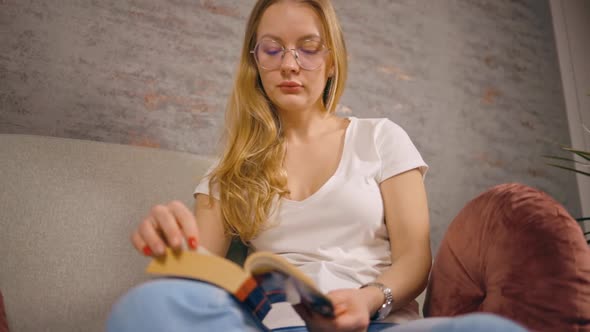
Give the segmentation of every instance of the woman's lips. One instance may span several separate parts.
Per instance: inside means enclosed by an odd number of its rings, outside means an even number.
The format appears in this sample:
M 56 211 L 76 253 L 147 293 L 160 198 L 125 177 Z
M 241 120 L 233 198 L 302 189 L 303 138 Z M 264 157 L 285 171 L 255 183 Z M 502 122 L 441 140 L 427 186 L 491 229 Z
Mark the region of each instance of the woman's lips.
M 303 87 L 300 83 L 289 81 L 285 82 L 280 83 L 278 86 L 283 93 L 296 93 L 300 92 L 303 88 Z

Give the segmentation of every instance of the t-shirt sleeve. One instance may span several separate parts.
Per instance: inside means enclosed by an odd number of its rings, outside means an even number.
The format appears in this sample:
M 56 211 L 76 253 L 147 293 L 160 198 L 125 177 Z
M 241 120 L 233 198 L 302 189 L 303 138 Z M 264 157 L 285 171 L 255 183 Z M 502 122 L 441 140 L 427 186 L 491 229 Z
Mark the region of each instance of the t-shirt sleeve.
M 209 176 L 214 169 L 218 164 L 218 161 L 215 161 L 209 168 L 205 174 L 196 187 L 193 193 L 194 198 L 198 194 L 204 194 L 212 196 L 217 199 L 219 200 L 220 197 L 218 188 L 216 187 L 213 188 L 213 193 L 211 194 L 209 188 L 210 177 Z
M 377 125 L 375 136 L 375 141 L 378 155 L 381 161 L 381 169 L 379 174 L 377 180 L 380 183 L 391 177 L 416 168 L 420 171 L 424 178 L 428 169 L 428 165 L 424 161 L 419 152 L 404 129 L 388 119 L 385 119 Z

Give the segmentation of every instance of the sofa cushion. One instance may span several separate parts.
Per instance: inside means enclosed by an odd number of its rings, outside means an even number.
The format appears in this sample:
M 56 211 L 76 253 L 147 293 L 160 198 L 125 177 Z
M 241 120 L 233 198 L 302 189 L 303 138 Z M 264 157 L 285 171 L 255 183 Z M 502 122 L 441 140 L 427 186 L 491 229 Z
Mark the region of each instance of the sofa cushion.
M 559 203 L 541 191 L 519 184 L 504 184 L 493 188 L 467 204 L 451 224 L 442 242 L 434 262 L 424 308 L 424 316 L 453 316 L 476 311 L 491 312 L 510 318 L 531 328 L 546 331 L 590 331 L 590 251 L 579 226 Z

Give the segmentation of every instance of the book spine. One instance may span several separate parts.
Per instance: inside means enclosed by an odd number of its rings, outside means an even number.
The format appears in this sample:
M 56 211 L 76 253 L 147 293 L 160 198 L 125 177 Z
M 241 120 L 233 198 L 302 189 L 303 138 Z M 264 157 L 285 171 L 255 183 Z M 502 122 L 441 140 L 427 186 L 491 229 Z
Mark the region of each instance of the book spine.
M 245 304 L 248 309 L 252 312 L 255 317 L 257 317 L 261 322 L 271 309 L 271 303 L 262 288 L 258 286 L 257 281 L 253 278 L 248 278 L 240 287 L 234 295 L 239 301 Z

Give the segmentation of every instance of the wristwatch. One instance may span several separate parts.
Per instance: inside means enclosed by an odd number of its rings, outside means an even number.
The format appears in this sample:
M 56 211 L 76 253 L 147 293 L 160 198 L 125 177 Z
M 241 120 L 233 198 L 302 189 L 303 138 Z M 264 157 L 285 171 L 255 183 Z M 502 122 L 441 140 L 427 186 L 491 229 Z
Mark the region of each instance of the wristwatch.
M 371 318 L 371 320 L 383 320 L 391 312 L 393 305 L 393 297 L 391 289 L 381 283 L 377 282 L 372 282 L 365 284 L 360 287 L 361 289 L 366 287 L 371 286 L 375 287 L 382 291 L 385 298 L 384 302 L 375 314 Z

